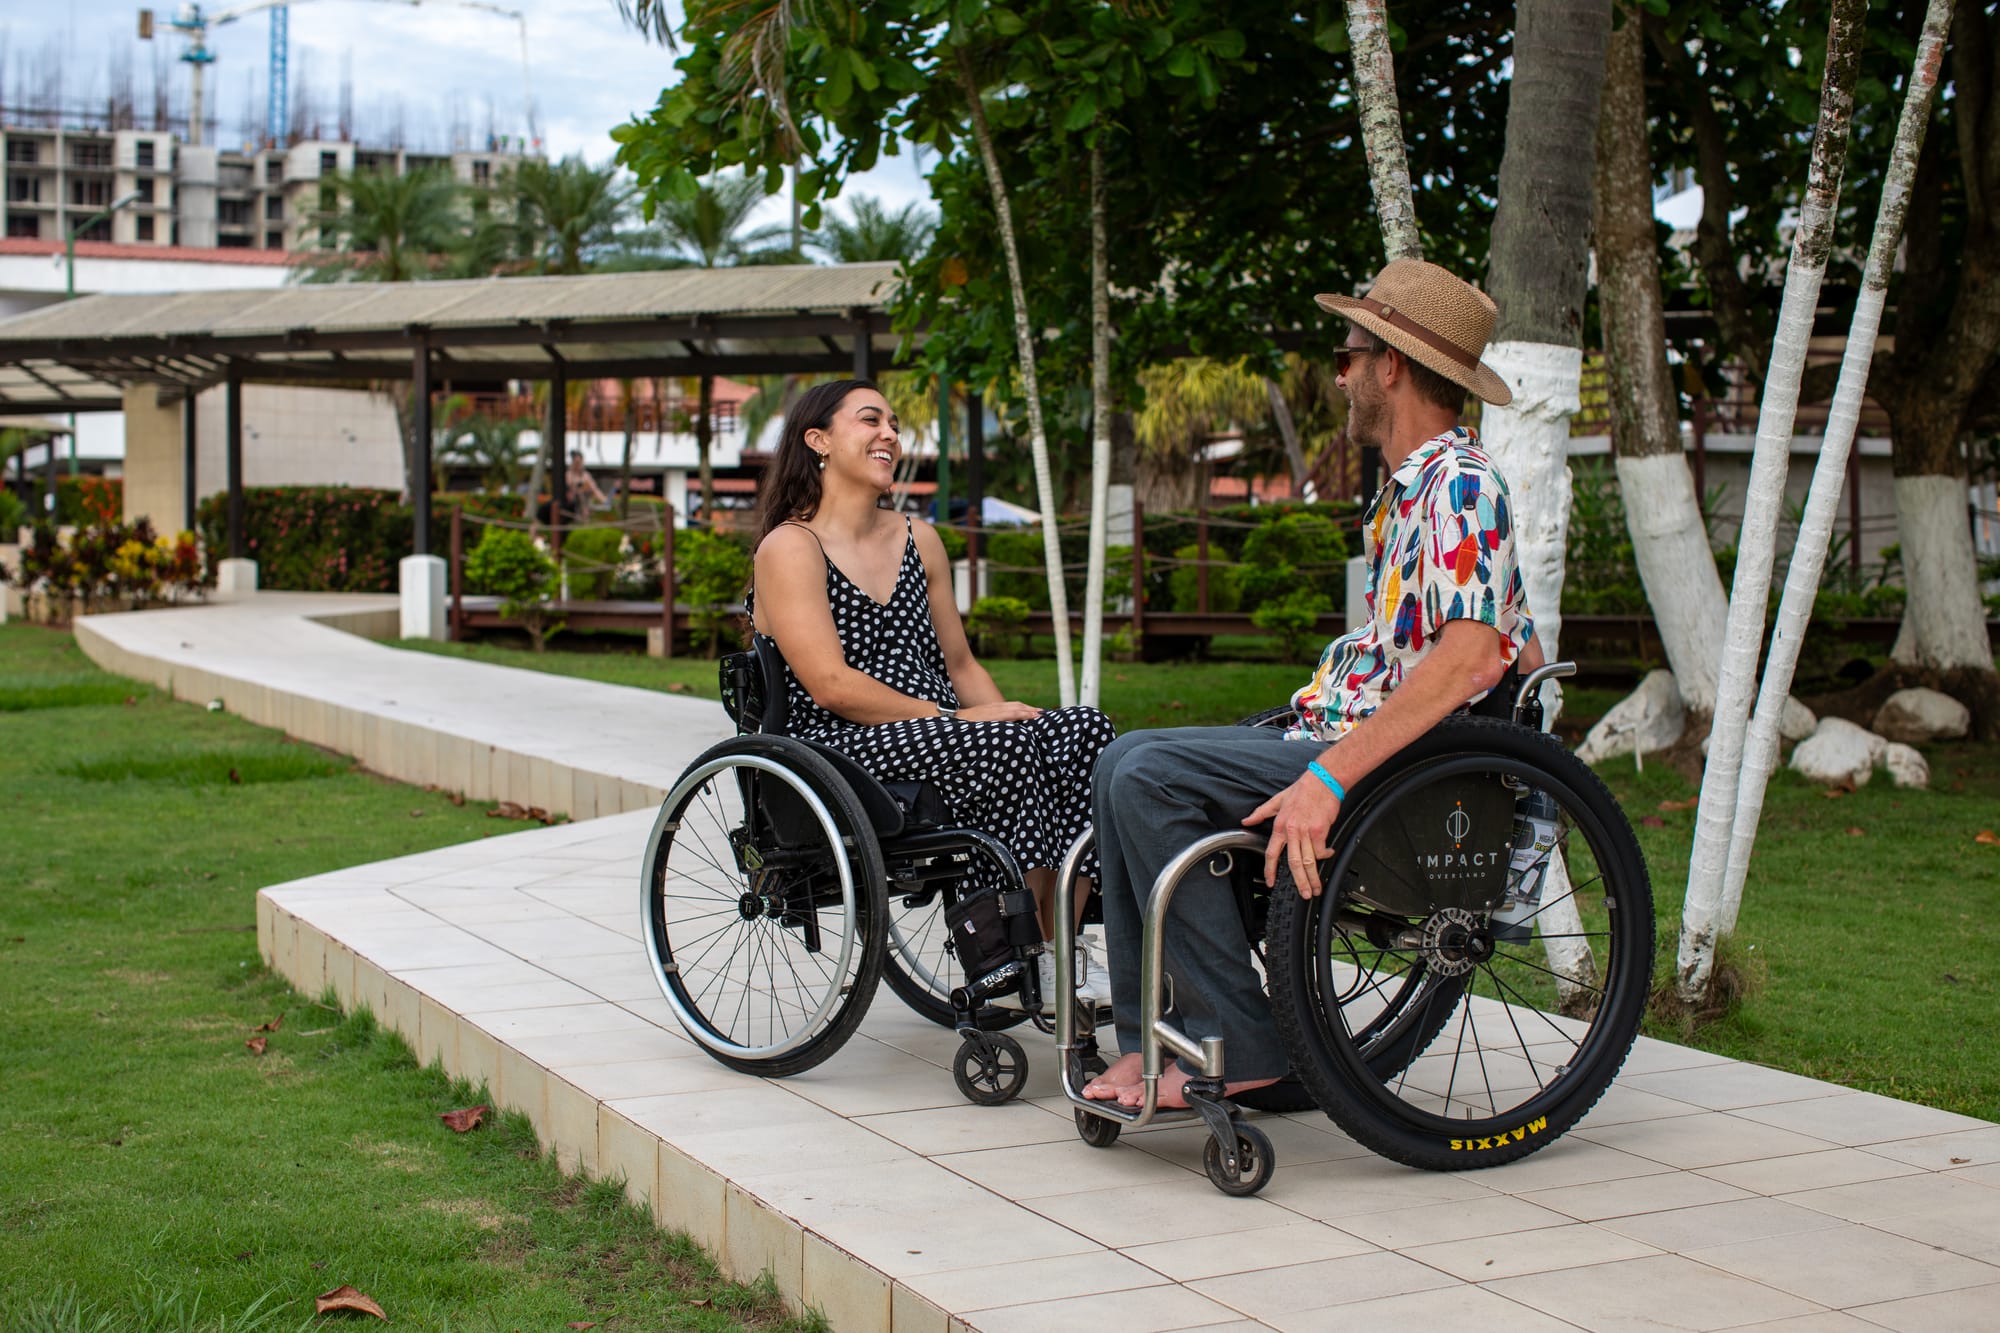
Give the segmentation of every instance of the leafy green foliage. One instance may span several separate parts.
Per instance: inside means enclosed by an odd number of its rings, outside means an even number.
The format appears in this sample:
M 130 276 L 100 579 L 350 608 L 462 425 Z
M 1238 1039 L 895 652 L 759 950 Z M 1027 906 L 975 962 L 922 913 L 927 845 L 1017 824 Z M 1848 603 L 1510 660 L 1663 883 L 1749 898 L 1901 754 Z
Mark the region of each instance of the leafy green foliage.
M 982 655 L 1018 656 L 1026 647 L 1025 623 L 1031 612 L 1030 606 L 1019 598 L 1003 596 L 987 596 L 975 602 L 967 615 L 966 627 L 976 638 Z
M 301 486 L 244 489 L 244 530 L 247 556 L 259 562 L 259 587 L 303 591 L 386 592 L 395 590 L 397 563 L 412 550 L 412 518 L 408 508 L 397 503 L 395 492 L 364 488 Z M 197 510 L 197 525 L 211 563 L 227 555 L 227 495 L 221 492 L 203 499 Z
M 1566 542 L 1563 610 L 1575 614 L 1596 615 L 1619 614 L 1646 615 L 1650 611 L 1640 579 L 1618 480 L 1607 459 L 1579 458 L 1571 460 L 1571 508 Z
M 693 640 L 716 656 L 752 574 L 752 558 L 746 543 L 735 536 L 699 529 L 690 529 L 676 533 L 675 548 L 676 599 L 690 605 L 690 626 Z
M 576 530 L 565 537 L 562 556 L 562 563 L 570 598 L 580 600 L 598 600 L 608 596 L 622 556 L 625 534 L 617 527 L 592 527 Z
M 557 564 L 526 531 L 494 525 L 487 527 L 464 561 L 466 582 L 473 590 L 501 597 L 500 614 L 523 623 L 537 652 L 542 650 L 548 637 L 562 626 L 552 609 L 557 586 Z
M 1264 602 L 1251 615 L 1252 624 L 1261 629 L 1276 633 L 1281 639 L 1283 657 L 1300 662 L 1313 650 L 1319 637 L 1315 628 L 1318 617 L 1332 609 L 1332 601 L 1326 594 L 1307 587 L 1294 586 L 1283 595 Z
M 28 508 L 11 489 L 0 485 L 0 544 L 12 544 L 17 530 L 28 522 Z
M 1176 612 L 1195 612 L 1201 610 L 1199 561 L 1201 553 L 1198 543 L 1177 548 L 1173 553 L 1174 560 L 1187 563 L 1173 569 L 1169 577 L 1170 609 Z M 1242 572 L 1238 566 L 1213 563 L 1218 553 L 1211 544 L 1207 583 L 1207 612 L 1228 613 L 1238 611 L 1242 601 Z
M 1305 603 L 1294 596 L 1299 591 L 1317 595 L 1328 609 L 1336 596 L 1344 595 L 1346 546 L 1343 532 L 1329 517 L 1301 510 L 1285 514 L 1252 530 L 1244 542 L 1242 584 L 1244 599 L 1255 606 L 1274 601 L 1302 607 Z

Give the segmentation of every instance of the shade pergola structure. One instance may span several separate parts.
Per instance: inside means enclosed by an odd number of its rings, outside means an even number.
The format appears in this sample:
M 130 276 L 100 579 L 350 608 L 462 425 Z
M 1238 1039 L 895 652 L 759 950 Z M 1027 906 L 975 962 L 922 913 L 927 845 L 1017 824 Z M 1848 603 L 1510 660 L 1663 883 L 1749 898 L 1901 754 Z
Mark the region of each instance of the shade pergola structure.
M 551 478 L 561 487 L 566 383 L 573 379 L 821 374 L 867 378 L 892 367 L 903 339 L 892 330 L 885 306 L 895 287 L 894 263 L 677 270 L 402 283 L 304 285 L 271 290 L 148 295 L 102 294 L 40 309 L 0 323 L 0 414 L 121 410 L 129 387 L 154 385 L 162 403 L 183 402 L 184 478 L 193 487 L 194 395 L 219 385 L 225 388 L 229 555 L 244 556 L 241 386 L 248 383 L 366 388 L 391 380 L 413 382 L 415 455 L 409 478 L 416 554 L 432 551 L 430 477 L 431 398 L 437 384 L 535 380 L 551 382 L 549 434 L 557 452 Z

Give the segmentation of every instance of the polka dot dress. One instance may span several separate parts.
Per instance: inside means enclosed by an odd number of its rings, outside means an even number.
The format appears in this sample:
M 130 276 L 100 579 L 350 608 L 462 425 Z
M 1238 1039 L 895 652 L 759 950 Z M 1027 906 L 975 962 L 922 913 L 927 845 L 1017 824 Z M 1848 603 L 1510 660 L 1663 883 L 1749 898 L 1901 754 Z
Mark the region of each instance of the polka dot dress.
M 1093 708 L 1079 706 L 1045 711 L 1031 721 L 979 722 L 931 717 L 874 725 L 855 724 L 822 708 L 809 695 L 787 665 L 790 734 L 841 750 L 882 781 L 921 780 L 932 784 L 960 824 L 988 832 L 1007 846 L 1023 870 L 1058 866 L 1071 843 L 1089 824 L 1091 777 L 1097 758 L 1116 735 L 1108 717 Z M 959 706 L 931 616 L 925 574 L 912 532 L 908 539 L 888 603 L 878 603 L 827 559 L 827 593 L 846 664 L 904 694 L 952 709 Z M 1093 853 L 1082 872 L 1096 878 L 1096 859 Z

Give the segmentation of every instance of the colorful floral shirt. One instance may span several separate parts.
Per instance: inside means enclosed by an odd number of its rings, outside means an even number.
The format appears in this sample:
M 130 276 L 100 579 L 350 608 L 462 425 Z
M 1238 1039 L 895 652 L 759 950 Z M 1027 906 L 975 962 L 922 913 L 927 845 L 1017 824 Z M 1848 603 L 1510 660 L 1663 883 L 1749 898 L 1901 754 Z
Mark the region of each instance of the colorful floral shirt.
M 1431 647 L 1451 619 L 1474 619 L 1501 632 L 1506 662 L 1513 663 L 1534 632 L 1517 559 L 1510 500 L 1504 481 L 1469 429 L 1459 427 L 1425 442 L 1394 471 L 1364 521 L 1365 556 L 1371 564 L 1367 595 L 1368 621 L 1327 645 L 1311 680 L 1292 697 L 1305 723 L 1288 734 L 1293 738 L 1337 739 L 1374 711 Z

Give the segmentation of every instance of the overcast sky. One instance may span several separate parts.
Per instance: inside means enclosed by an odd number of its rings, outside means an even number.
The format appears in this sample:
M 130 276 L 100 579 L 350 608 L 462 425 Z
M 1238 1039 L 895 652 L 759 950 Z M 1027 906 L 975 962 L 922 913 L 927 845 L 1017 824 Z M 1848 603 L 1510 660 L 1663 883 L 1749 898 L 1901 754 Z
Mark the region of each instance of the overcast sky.
M 336 133 L 343 68 L 351 69 L 356 126 L 363 141 L 379 137 L 399 119 L 412 143 L 448 148 L 456 125 L 483 144 L 490 120 L 501 134 L 516 134 L 523 124 L 524 86 L 520 29 L 511 18 L 436 0 L 299 0 L 289 20 L 294 101 L 302 72 L 308 85 L 308 102 L 328 138 Z M 605 162 L 614 150 L 608 131 L 656 102 L 660 89 L 676 79 L 672 54 L 643 41 L 621 22 L 613 0 L 496 0 L 525 14 L 529 46 L 528 77 L 550 157 L 580 153 L 593 162 Z M 136 39 L 138 4 L 120 0 L 49 0 L 43 3 L 6 3 L 0 29 L 5 44 L 4 101 L 10 109 L 35 98 L 50 67 L 60 63 L 66 104 L 101 107 L 118 61 L 127 60 L 144 115 L 156 62 L 170 63 L 175 110 L 185 113 L 187 66 L 176 59 L 186 44 L 167 24 L 178 4 L 155 4 L 156 36 L 150 44 Z M 269 14 L 263 11 L 211 29 L 207 95 L 226 147 L 242 141 L 246 107 L 263 123 L 269 49 Z M 924 184 L 905 156 L 850 184 L 847 193 L 871 193 L 897 205 L 929 198 Z M 211 16 L 235 9 L 234 0 L 206 7 Z M 782 202 L 772 201 L 773 218 L 786 212 Z

